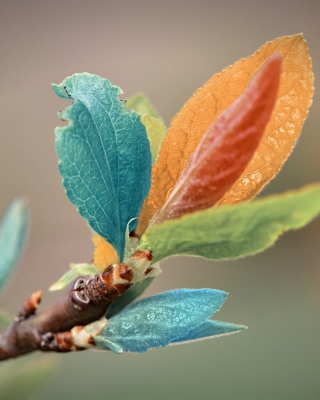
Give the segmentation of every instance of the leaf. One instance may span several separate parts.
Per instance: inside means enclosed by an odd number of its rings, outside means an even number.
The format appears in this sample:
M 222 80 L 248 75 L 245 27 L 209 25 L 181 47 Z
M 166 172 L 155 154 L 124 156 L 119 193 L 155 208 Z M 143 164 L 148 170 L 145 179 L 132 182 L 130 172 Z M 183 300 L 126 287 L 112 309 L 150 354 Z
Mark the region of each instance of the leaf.
M 28 209 L 25 200 L 18 198 L 13 200 L 6 212 L 1 222 L 0 229 L 0 289 L 1 290 L 9 276 L 12 272 L 19 260 L 25 243 L 28 219 Z
M 80 276 L 92 276 L 92 277 L 99 273 L 99 269 L 98 271 L 93 265 L 87 264 L 75 264 L 71 263 L 70 266 L 70 270 L 65 273 L 59 280 L 50 286 L 49 291 L 57 291 L 62 290 L 68 286 L 73 280 Z
M 138 217 L 143 201 L 149 191 L 150 181 L 151 156 L 149 143 L 144 125 L 141 123 L 139 115 L 132 111 L 128 112 L 124 107 L 124 102 L 118 99 L 122 89 L 112 85 L 108 80 L 85 73 L 72 75 L 59 85 L 53 85 L 53 89 L 60 97 L 73 99 L 74 103 L 59 115 L 62 119 L 70 121 L 68 126 L 56 129 L 56 148 L 59 159 L 59 167 L 66 193 L 70 200 L 77 208 L 79 212 L 88 222 L 92 229 L 114 246 L 122 261 L 124 251 L 126 226 L 129 220 Z M 134 220 L 130 229 L 135 229 L 136 220 Z
M 180 289 L 166 292 L 144 299 L 125 308 L 121 313 L 110 319 L 101 334 L 95 337 L 95 341 L 98 348 L 104 348 L 104 340 L 110 341 L 121 347 L 124 351 L 143 352 L 152 347 L 166 346 L 172 341 L 184 336 L 191 330 L 204 323 L 206 319 L 219 310 L 226 298 L 227 293 L 218 290 L 208 289 L 199 289 L 195 290 L 187 289 Z
M 314 91 L 314 77 L 312 71 L 312 65 L 307 45 L 302 35 L 296 35 L 289 37 L 281 38 L 274 42 L 274 46 L 279 46 L 279 50 L 275 50 L 283 56 L 281 77 L 277 101 L 272 116 L 267 126 L 262 140 L 255 155 L 239 179 L 216 205 L 231 204 L 253 198 L 262 190 L 267 183 L 275 177 L 290 154 L 300 134 L 304 121 L 308 115 L 308 110 L 312 103 L 312 99 Z
M 239 325 L 214 320 L 206 320 L 203 324 L 192 330 L 185 336 L 171 342 L 171 344 L 179 344 L 187 342 L 193 342 L 201 340 L 223 336 L 238 332 L 242 330 L 247 329 L 247 327 L 243 325 Z
M 161 117 L 158 114 L 158 113 L 150 101 L 145 95 L 141 93 L 137 93 L 128 99 L 125 104 L 125 108 L 128 110 L 133 110 L 140 115 L 148 115 L 153 118 L 155 118 L 161 121 L 162 121 Z
M 95 246 L 94 257 L 94 264 L 100 272 L 110 265 L 118 263 L 119 261 L 118 255 L 116 251 L 113 246 L 109 243 L 102 237 L 97 234 L 92 237 L 93 242 Z
M 106 318 L 109 319 L 120 312 L 139 297 L 143 294 L 143 293 L 149 286 L 152 283 L 154 278 L 149 278 L 147 277 L 141 281 L 134 284 L 128 289 L 120 296 L 113 300 L 108 309 L 106 314 Z
M 102 341 L 99 337 L 100 349 L 107 350 L 109 350 L 118 355 L 122 354 L 124 350 L 123 350 L 121 346 L 107 339 L 103 339 Z
M 125 254 L 124 258 L 125 260 L 131 256 L 136 248 L 140 239 L 135 236 L 130 236 L 130 231 L 129 229 L 131 221 L 129 221 L 127 225 L 127 227 L 125 237 L 126 241 L 125 242 Z
M 141 245 L 137 248 L 152 250 L 153 254 L 153 262 L 157 262 L 167 257 L 178 254 L 184 254 L 204 257 L 219 260 L 239 257 L 259 252 L 272 245 L 283 232 L 292 229 L 297 229 L 307 224 L 320 213 L 320 185 L 311 185 L 296 191 L 290 191 L 280 195 L 271 196 L 240 204 L 217 207 L 187 215 L 176 220 L 172 220 L 148 229 L 141 239 Z
M 156 162 L 161 145 L 163 140 L 166 133 L 166 128 L 161 118 L 148 98 L 142 94 L 138 93 L 130 98 L 127 102 L 125 106 L 127 110 L 131 109 L 141 115 L 141 121 L 145 126 L 150 144 L 151 151 L 152 157 L 152 165 Z
M 184 214 L 212 207 L 225 193 L 239 177 L 249 162 L 257 148 L 272 112 L 277 95 L 280 75 L 281 57 L 273 54 L 263 65 L 261 69 L 253 79 L 246 90 L 233 104 L 220 114 L 205 134 L 196 150 L 190 158 L 186 166 L 163 208 L 156 214 L 152 221 L 152 225 L 160 223 L 167 219 L 177 218 Z
M 137 232 L 141 236 L 155 212 L 163 207 L 168 196 L 178 180 L 189 158 L 195 150 L 202 137 L 219 114 L 231 105 L 245 90 L 249 82 L 266 59 L 275 53 L 279 53 L 283 59 L 281 69 L 282 70 L 277 102 L 274 111 L 255 155 L 237 182 L 217 204 L 233 203 L 254 197 L 277 173 L 288 156 L 298 137 L 312 99 L 313 91 L 313 77 L 308 49 L 302 35 L 295 35 L 279 38 L 266 44 L 250 57 L 241 60 L 212 77 L 201 89 L 197 90 L 173 120 L 163 143 L 159 156 L 152 173 L 152 187 L 142 209 Z
M 181 344 L 192 343 L 204 340 L 209 339 L 215 338 L 223 336 L 229 336 L 230 334 L 239 332 L 243 330 L 248 328 L 242 325 L 238 325 L 216 321 L 207 320 L 206 322 L 188 333 L 186 336 L 173 341 L 168 345 L 177 345 Z M 105 350 L 109 350 L 118 355 L 123 353 L 123 349 L 118 345 L 110 340 L 104 339 L 103 342 L 103 347 Z
M 152 165 L 157 161 L 159 151 L 164 138 L 166 134 L 166 127 L 162 122 L 155 118 L 153 118 L 148 115 L 141 116 L 141 121 L 144 125 L 146 129 L 148 137 L 150 143 L 150 147 L 152 156 Z
M 59 280 L 50 286 L 49 291 L 57 291 L 65 289 L 73 280 L 77 278 L 78 275 L 76 271 L 71 269 L 64 274 L 62 276 Z
M 56 365 L 52 357 L 45 356 L 37 359 L 18 359 L 6 361 L 6 363 L 0 365 L 0 386 L 1 400 L 17 400 L 26 399 L 50 377 Z

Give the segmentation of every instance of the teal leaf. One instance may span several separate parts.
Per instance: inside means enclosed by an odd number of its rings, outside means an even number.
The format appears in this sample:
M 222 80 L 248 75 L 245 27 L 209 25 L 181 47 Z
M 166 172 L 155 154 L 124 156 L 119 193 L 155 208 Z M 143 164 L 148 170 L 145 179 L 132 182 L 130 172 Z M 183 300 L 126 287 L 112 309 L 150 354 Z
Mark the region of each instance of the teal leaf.
M 28 209 L 25 200 L 17 198 L 9 206 L 0 224 L 0 255 L 1 253 L 0 261 L 0 290 L 1 290 L 9 276 L 18 262 L 22 252 L 26 237 L 28 217 Z
M 109 350 L 118 355 L 123 353 L 123 348 L 119 345 L 115 343 L 110 340 L 106 339 L 103 339 L 103 346 L 101 347 L 100 348 L 104 350 Z
M 234 258 L 256 253 L 265 249 L 272 245 L 282 233 L 290 229 L 297 229 L 303 227 L 320 213 L 320 185 L 315 184 L 295 191 L 291 191 L 278 195 L 270 196 L 247 202 L 210 208 L 210 209 L 189 214 L 175 220 L 170 220 L 148 229 L 142 237 L 138 249 L 152 250 L 153 258 L 152 263 L 155 263 L 167 257 L 178 254 L 182 254 L 206 257 L 216 260 Z
M 247 328 L 246 326 L 229 323 L 213 320 L 207 320 L 202 324 L 190 331 L 184 336 L 170 342 L 173 344 L 177 344 L 185 342 L 191 342 L 227 335 L 238 332 Z
M 119 314 L 109 320 L 106 326 L 100 334 L 94 338 L 98 348 L 110 348 L 109 343 L 105 344 L 105 340 L 110 341 L 118 345 L 125 351 L 140 352 L 144 352 L 153 347 L 166 346 L 171 342 L 187 335 L 189 331 L 204 323 L 206 319 L 219 310 L 226 298 L 227 293 L 218 290 L 208 289 L 199 289 L 195 290 L 187 289 L 180 289 L 162 293 L 155 296 L 144 299 L 131 305 L 126 308 Z
M 106 314 L 106 318 L 109 319 L 120 312 L 139 297 L 143 294 L 143 293 L 149 286 L 152 283 L 154 278 L 149 278 L 147 277 L 141 281 L 134 284 L 128 289 L 120 296 L 114 300 L 113 300 L 108 309 Z
M 60 97 L 73 99 L 74 103 L 59 115 L 62 119 L 70 121 L 69 126 L 56 128 L 56 148 L 59 160 L 59 167 L 66 193 L 71 202 L 76 206 L 79 212 L 88 222 L 92 229 L 103 237 L 115 247 L 122 261 L 125 245 L 125 234 L 127 223 L 132 219 L 130 230 L 135 229 L 139 213 L 144 199 L 149 192 L 150 184 L 151 158 L 150 147 L 145 128 L 140 120 L 140 116 L 133 111 L 125 111 L 124 101 L 119 100 L 121 89 L 113 85 L 107 80 L 91 74 L 85 73 L 74 75 L 65 79 L 60 85 L 53 85 L 53 89 Z

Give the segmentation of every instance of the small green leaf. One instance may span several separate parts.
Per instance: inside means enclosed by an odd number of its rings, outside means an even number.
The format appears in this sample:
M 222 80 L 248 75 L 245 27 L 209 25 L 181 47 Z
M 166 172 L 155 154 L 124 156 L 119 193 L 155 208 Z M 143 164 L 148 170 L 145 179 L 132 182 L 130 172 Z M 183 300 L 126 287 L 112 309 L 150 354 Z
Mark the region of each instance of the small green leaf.
M 164 124 L 159 120 L 148 115 L 141 116 L 141 120 L 145 127 L 147 132 L 148 138 L 150 143 L 150 147 L 152 156 L 152 165 L 157 161 L 158 156 L 161 146 L 163 140 L 166 134 L 166 128 Z
M 127 110 L 131 109 L 141 115 L 141 121 L 146 128 L 147 133 L 150 144 L 151 151 L 152 157 L 152 165 L 156 162 L 161 145 L 164 138 L 166 134 L 166 128 L 161 118 L 148 98 L 142 94 L 138 93 L 130 98 L 127 102 L 125 106 Z
M 77 264 L 75 263 L 71 263 L 70 265 L 70 269 L 74 270 L 77 274 L 79 276 L 86 276 L 88 275 L 93 276 L 99 273 L 99 270 L 94 266 L 90 264 L 82 263 Z
M 112 302 L 109 307 L 106 314 L 106 318 L 109 319 L 120 312 L 140 296 L 149 286 L 153 281 L 154 278 L 146 278 L 141 281 L 136 283 L 132 286 L 120 296 L 113 301 Z
M 238 204 L 222 206 L 186 215 L 179 219 L 165 222 L 147 230 L 141 239 L 141 245 L 137 248 L 152 250 L 154 258 L 152 262 L 157 262 L 162 259 L 177 254 L 200 256 L 217 260 L 233 258 L 256 253 L 265 249 L 273 244 L 284 231 L 300 228 L 308 223 L 320 213 L 320 185 L 310 185 L 302 189 Z
M 0 290 L 1 290 L 9 276 L 18 262 L 25 242 L 27 228 L 28 212 L 27 206 L 25 200 L 21 199 L 15 199 L 10 205 L 5 214 L 1 222 L 0 229 Z
M 66 193 L 70 200 L 77 208 L 79 212 L 88 222 L 92 229 L 114 246 L 118 253 L 121 262 L 124 256 L 125 240 L 125 233 L 128 221 L 134 219 L 129 230 L 135 229 L 142 204 L 150 189 L 151 155 L 149 142 L 145 128 L 138 114 L 133 111 L 125 111 L 124 102 L 119 100 L 121 89 L 113 85 L 107 80 L 94 75 L 85 73 L 72 75 L 59 85 L 53 85 L 56 94 L 64 98 L 69 98 L 75 102 L 59 115 L 62 119 L 70 121 L 68 126 L 61 128 L 56 128 L 56 148 L 59 159 L 59 167 Z
M 93 276 L 99 273 L 99 272 L 93 265 L 87 264 L 75 264 L 71 263 L 70 266 L 70 270 L 63 275 L 59 280 L 52 285 L 50 286 L 49 291 L 58 291 L 63 289 L 67 287 L 73 280 L 79 276 L 86 276 L 88 275 Z
M 130 257 L 136 248 L 138 244 L 139 240 L 137 237 L 131 237 L 130 234 L 130 226 L 132 221 L 130 220 L 127 225 L 126 231 L 125 234 L 125 250 L 124 259 L 126 259 Z
M 53 371 L 56 364 L 55 363 L 53 357 L 43 356 L 41 358 L 37 357 L 32 357 L 32 359 L 19 359 L 6 361 L 6 363 L 0 365 L 0 394 L 1 400 L 20 400 L 28 398 L 30 395 L 48 379 Z
M 147 97 L 141 93 L 137 93 L 128 99 L 125 105 L 125 106 L 127 110 L 133 110 L 139 114 L 140 115 L 148 115 L 161 121 L 162 121 L 153 105 Z
M 50 286 L 49 291 L 57 291 L 62 290 L 68 286 L 78 275 L 77 272 L 71 269 L 64 274 L 62 276 L 59 280 Z

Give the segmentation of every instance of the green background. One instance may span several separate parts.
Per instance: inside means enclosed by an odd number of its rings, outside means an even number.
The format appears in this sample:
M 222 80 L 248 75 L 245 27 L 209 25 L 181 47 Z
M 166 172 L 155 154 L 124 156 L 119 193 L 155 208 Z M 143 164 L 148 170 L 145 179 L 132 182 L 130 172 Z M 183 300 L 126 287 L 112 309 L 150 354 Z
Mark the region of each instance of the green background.
M 85 71 L 101 75 L 122 88 L 125 93 L 124 98 L 142 90 L 152 100 L 167 124 L 193 92 L 215 73 L 242 57 L 248 56 L 266 42 L 280 36 L 303 32 L 310 48 L 317 83 L 320 76 L 320 5 L 317 0 L 221 1 L 118 1 L 33 1 L 0 0 L 0 214 L 16 195 L 27 195 L 32 213 L 32 223 L 28 246 L 18 272 L 2 295 L 0 304 L 14 313 L 32 292 L 41 289 L 45 290 L 43 303 L 48 306 L 58 295 L 46 293 L 46 289 L 64 273 L 69 262 L 89 262 L 92 257 L 93 246 L 85 223 L 65 197 L 58 172 L 54 144 L 54 127 L 60 123 L 56 113 L 68 104 L 54 95 L 50 82 L 61 82 L 67 75 Z M 57 372 L 31 399 L 152 399 L 294 399 L 315 400 L 320 398 L 320 292 L 319 245 L 320 223 L 319 218 L 303 229 L 285 234 L 275 246 L 261 254 L 240 260 L 216 263 L 196 258 L 172 258 L 162 263 L 163 272 L 149 290 L 149 294 L 178 287 L 212 287 L 231 293 L 217 318 L 249 326 L 249 330 L 225 338 L 149 351 L 146 355 L 130 354 L 120 356 L 95 352 L 88 352 L 55 356 L 61 365 Z M 277 178 L 264 190 L 263 194 L 277 193 L 319 180 L 320 174 L 319 152 L 320 90 L 315 95 L 313 106 L 296 149 Z

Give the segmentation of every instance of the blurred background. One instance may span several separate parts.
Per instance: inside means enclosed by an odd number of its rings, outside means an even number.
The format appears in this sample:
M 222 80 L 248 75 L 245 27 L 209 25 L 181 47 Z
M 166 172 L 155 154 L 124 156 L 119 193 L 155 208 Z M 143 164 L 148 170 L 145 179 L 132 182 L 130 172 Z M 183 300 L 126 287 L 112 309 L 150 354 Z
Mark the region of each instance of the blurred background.
M 320 95 L 317 85 L 320 74 L 320 3 L 316 0 L 241 0 L 214 0 L 110 1 L 106 0 L 74 1 L 0 0 L 0 211 L 1 215 L 12 198 L 23 195 L 28 198 L 32 214 L 28 244 L 18 271 L 1 297 L 0 305 L 15 314 L 22 303 L 33 291 L 44 289 L 43 306 L 57 299 L 57 294 L 47 293 L 46 289 L 65 272 L 70 262 L 86 262 L 92 259 L 93 246 L 86 224 L 65 196 L 58 171 L 54 143 L 54 128 L 61 123 L 56 114 L 67 106 L 67 102 L 54 95 L 50 82 L 60 83 L 67 75 L 84 71 L 99 74 L 122 88 L 125 98 L 141 90 L 150 98 L 168 125 L 171 119 L 195 90 L 213 75 L 240 58 L 250 55 L 264 43 L 280 36 L 303 32 L 309 46 L 316 78 L 314 102 L 295 150 L 277 178 L 264 190 L 263 195 L 282 192 L 320 179 L 319 147 Z M 55 356 L 61 366 L 30 400 L 106 398 L 131 399 L 320 399 L 320 267 L 320 218 L 303 229 L 285 234 L 272 248 L 258 255 L 234 261 L 217 263 L 196 258 L 176 257 L 162 263 L 163 272 L 146 294 L 152 294 L 179 287 L 209 287 L 225 290 L 231 294 L 216 319 L 248 325 L 250 330 L 232 336 L 188 345 L 152 350 L 143 355 L 129 354 L 118 356 L 109 353 L 87 352 Z

